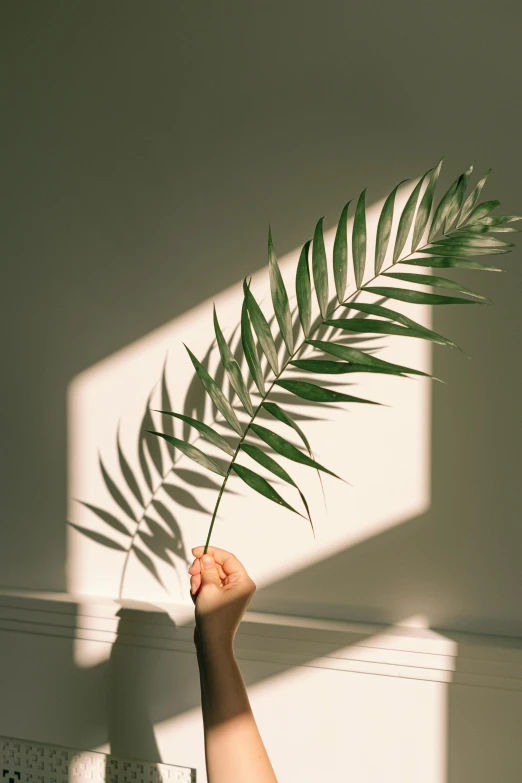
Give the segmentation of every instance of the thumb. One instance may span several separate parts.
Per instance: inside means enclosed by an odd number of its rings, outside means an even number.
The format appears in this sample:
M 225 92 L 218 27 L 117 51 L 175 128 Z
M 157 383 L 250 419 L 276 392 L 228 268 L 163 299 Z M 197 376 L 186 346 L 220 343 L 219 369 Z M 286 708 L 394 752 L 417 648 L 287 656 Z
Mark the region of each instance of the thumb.
M 213 584 L 220 585 L 220 579 L 216 564 L 213 557 L 207 554 L 204 554 L 201 559 L 201 579 L 202 585 L 209 584 Z

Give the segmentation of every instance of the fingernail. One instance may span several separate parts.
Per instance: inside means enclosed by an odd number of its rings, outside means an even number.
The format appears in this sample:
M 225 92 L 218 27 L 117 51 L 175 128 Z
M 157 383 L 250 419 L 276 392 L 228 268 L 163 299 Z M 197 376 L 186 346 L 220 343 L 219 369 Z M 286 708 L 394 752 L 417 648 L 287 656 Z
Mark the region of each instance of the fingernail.
M 202 564 L 203 568 L 209 568 L 213 567 L 213 557 L 207 554 L 202 556 Z

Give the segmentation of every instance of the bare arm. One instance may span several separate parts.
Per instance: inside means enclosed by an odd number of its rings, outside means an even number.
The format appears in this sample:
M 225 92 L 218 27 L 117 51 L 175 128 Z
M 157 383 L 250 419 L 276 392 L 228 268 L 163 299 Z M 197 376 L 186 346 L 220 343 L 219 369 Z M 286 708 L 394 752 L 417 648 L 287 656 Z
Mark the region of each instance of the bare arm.
M 196 625 L 194 637 L 199 665 L 208 783 L 278 783 L 252 712 L 244 682 L 233 651 L 234 636 L 242 616 L 255 590 L 255 585 L 240 562 L 231 554 L 215 547 L 208 547 L 210 567 L 206 569 L 201 561 L 204 546 L 192 549 L 196 558 L 190 569 L 191 576 L 191 593 L 196 606 Z

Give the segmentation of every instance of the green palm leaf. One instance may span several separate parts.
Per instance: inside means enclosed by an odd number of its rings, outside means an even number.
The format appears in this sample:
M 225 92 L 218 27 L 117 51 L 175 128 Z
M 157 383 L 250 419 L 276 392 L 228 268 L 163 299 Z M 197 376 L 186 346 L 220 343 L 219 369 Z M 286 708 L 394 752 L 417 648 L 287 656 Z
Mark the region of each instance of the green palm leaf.
M 427 258 L 418 258 L 401 261 L 402 264 L 425 267 L 440 268 L 454 268 L 469 269 L 487 271 L 503 271 L 496 267 L 485 265 L 469 259 L 463 258 L 459 258 L 448 256 L 440 257 L 434 256 Z
M 485 174 L 465 201 L 462 207 L 457 223 L 457 228 L 461 225 L 466 222 L 475 206 L 481 192 L 492 169 L 489 169 Z
M 308 336 L 310 330 L 311 318 L 311 290 L 308 255 L 311 242 L 307 240 L 301 251 L 296 274 L 296 295 L 298 306 L 299 317 L 304 334 Z
M 361 333 L 376 334 L 382 334 L 411 337 L 429 340 L 436 343 L 450 345 L 457 348 L 456 344 L 446 338 L 442 338 L 438 335 L 425 328 L 416 328 L 403 326 L 397 323 L 372 319 L 363 319 L 351 318 L 349 319 L 334 319 L 326 321 L 325 323 L 339 329 Z
M 222 476 L 226 476 L 226 471 L 221 468 L 221 466 L 205 454 L 198 448 L 187 442 L 160 432 L 152 431 L 148 433 L 161 437 L 179 449 L 184 454 L 198 464 L 205 468 Z
M 428 222 L 432 207 L 434 194 L 442 165 L 443 159 L 441 158 L 436 168 L 432 170 L 431 176 L 420 203 L 415 220 L 412 242 L 412 251 L 416 250 L 423 236 Z
M 379 403 L 358 397 L 327 389 L 305 381 L 287 380 L 277 380 L 275 383 L 300 398 L 314 402 L 324 403 L 339 402 L 343 401 L 350 402 L 358 402 L 379 405 Z
M 482 203 L 474 207 L 469 216 L 465 224 L 471 224 L 480 220 L 487 215 L 492 210 L 500 205 L 500 201 L 496 200 L 491 200 Z
M 188 416 L 169 411 L 157 411 L 164 415 L 173 417 L 182 421 L 197 430 L 203 438 L 229 455 L 229 456 L 233 456 L 235 452 L 229 443 L 218 433 L 209 426 L 198 420 Z
M 324 218 L 320 218 L 315 227 L 314 234 L 312 252 L 312 267 L 314 283 L 321 316 L 323 318 L 326 316 L 328 303 L 328 275 L 326 255 L 323 232 L 323 222 Z
M 468 294 L 484 301 L 490 301 L 485 297 L 476 293 L 460 284 L 452 280 L 438 276 L 407 273 L 385 273 L 384 277 L 388 277 L 401 280 L 405 282 L 410 282 L 435 287 L 445 288 Z
M 432 223 L 428 235 L 428 241 L 432 241 L 432 240 L 443 226 L 450 209 L 462 176 L 462 175 L 452 183 L 444 195 L 436 208 Z
M 450 201 L 444 223 L 444 233 L 447 233 L 460 211 L 462 206 L 469 178 L 473 170 L 473 165 L 471 165 L 466 172 L 459 177 L 455 191 Z
M 295 487 L 297 487 L 294 481 L 284 468 L 277 463 L 274 459 L 264 452 L 256 445 L 248 443 L 241 443 L 241 449 L 261 465 L 273 473 L 282 480 Z
M 218 319 L 215 306 L 214 307 L 214 329 L 222 364 L 225 369 L 232 387 L 245 408 L 251 416 L 254 412 L 250 396 L 243 379 L 240 368 L 228 344 L 224 338 Z
M 388 287 L 378 287 L 366 287 L 365 290 L 370 291 L 381 296 L 406 302 L 418 304 L 436 305 L 443 304 L 483 304 L 483 302 L 476 301 L 459 297 L 451 297 L 402 288 Z
M 418 332 L 423 332 L 427 339 L 431 339 L 442 344 L 447 344 L 456 347 L 455 344 L 433 331 L 428 329 L 414 320 L 395 310 L 377 304 L 365 303 L 350 303 L 345 305 L 346 309 L 351 309 L 391 320 L 396 322 L 404 326 L 412 328 Z M 372 326 L 375 322 L 371 321 Z
M 501 249 L 508 248 L 513 248 L 512 244 L 498 237 L 471 233 L 467 234 L 460 231 L 458 234 L 453 234 L 442 240 L 438 240 L 432 243 L 433 246 L 456 247 L 483 248 Z
M 489 247 L 473 246 L 463 241 L 453 240 L 449 240 L 439 244 L 424 248 L 420 248 L 418 252 L 425 254 L 455 257 L 481 256 L 508 253 L 512 248 L 508 246 Z
M 304 454 L 291 443 L 277 434 L 270 430 L 257 424 L 252 424 L 251 429 L 255 434 L 275 451 L 286 458 L 309 467 L 311 467 L 339 478 L 336 474 Z
M 521 216 L 487 216 L 473 222 L 474 228 L 478 224 L 488 227 L 494 227 L 503 225 L 503 224 L 517 221 L 522 220 Z M 465 226 L 462 230 L 467 230 L 469 226 Z
M 394 206 L 397 189 L 408 180 L 403 180 L 394 188 L 387 198 L 383 206 L 378 223 L 376 238 L 375 267 L 374 266 L 376 276 L 379 274 L 385 257 L 389 241 L 393 219 Z
M 268 481 L 255 472 L 244 466 L 234 463 L 232 468 L 237 475 L 250 487 L 268 499 L 290 510 L 304 518 L 302 514 L 285 501 L 274 488 L 270 485 Z
M 310 444 L 304 432 L 297 424 L 280 406 L 273 402 L 264 402 L 262 407 L 275 418 L 286 425 L 292 428 L 297 434 L 306 448 L 311 459 L 315 458 L 314 457 Z M 319 480 L 324 494 L 324 490 L 320 471 L 317 471 Z
M 230 425 L 239 435 L 244 434 L 241 425 L 232 407 L 222 391 L 199 361 L 186 345 L 184 345 L 189 355 L 197 375 L 216 407 Z
M 430 377 L 428 373 L 404 366 L 391 363 L 352 347 L 322 341 L 308 340 L 309 344 L 328 354 L 332 355 L 346 362 L 352 363 L 358 367 L 368 367 L 377 370 L 381 369 L 398 375 L 405 374 L 415 374 Z
M 382 367 L 374 367 L 364 364 L 359 364 L 347 362 L 313 359 L 306 359 L 304 360 L 296 360 L 289 363 L 293 366 L 304 371 L 320 374 L 326 374 L 333 375 L 365 372 L 374 373 L 398 375 L 403 374 L 394 370 Z
M 298 434 L 310 455 L 312 454 L 309 442 L 306 436 L 302 430 L 284 410 L 278 405 L 272 402 L 264 402 L 262 407 L 266 410 L 275 418 L 293 429 Z
M 313 525 L 307 501 L 304 495 L 295 482 L 285 469 L 276 461 L 254 444 L 247 443 L 243 443 L 241 447 L 250 457 L 285 482 L 294 487 L 298 491 L 306 511 L 313 530 Z
M 459 229 L 455 232 L 455 237 L 473 237 L 482 234 L 491 235 L 495 233 L 520 233 L 520 229 L 517 228 L 499 225 L 492 225 L 484 224 L 480 221 L 471 225 L 467 225 L 463 228 Z
M 282 277 L 278 263 L 273 243 L 271 231 L 269 226 L 268 246 L 269 268 L 269 274 L 271 293 L 275 314 L 284 341 L 289 354 L 292 354 L 294 343 L 293 339 L 292 322 L 288 296 Z
M 357 289 L 361 287 L 364 275 L 366 258 L 366 227 L 365 200 L 366 188 L 360 195 L 357 204 L 354 219 L 352 234 L 352 249 L 355 279 Z
M 393 263 L 396 263 L 403 249 L 410 231 L 418 200 L 421 188 L 425 178 L 431 171 L 431 170 L 420 179 L 407 201 L 400 218 L 396 238 L 393 255 Z
M 251 326 L 246 299 L 244 299 L 242 307 L 241 320 L 241 339 L 244 354 L 253 379 L 261 395 L 265 396 L 265 388 L 263 375 L 259 358 L 253 336 Z
M 347 223 L 348 211 L 351 201 L 348 201 L 342 211 L 337 227 L 333 250 L 333 272 L 336 291 L 338 302 L 342 302 L 344 299 L 348 276 L 348 254 L 347 231 Z
M 252 325 L 257 336 L 261 347 L 273 372 L 277 375 L 278 371 L 278 364 L 277 351 L 269 325 L 263 313 L 249 287 L 245 279 L 243 287 L 244 295 Z

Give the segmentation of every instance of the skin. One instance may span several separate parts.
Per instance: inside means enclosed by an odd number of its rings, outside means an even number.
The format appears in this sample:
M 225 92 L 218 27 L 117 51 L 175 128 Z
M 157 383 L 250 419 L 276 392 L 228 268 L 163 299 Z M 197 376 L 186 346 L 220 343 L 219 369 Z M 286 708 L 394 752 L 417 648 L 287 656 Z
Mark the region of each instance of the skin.
M 189 569 L 191 576 L 191 596 L 195 606 L 195 626 L 194 637 L 199 667 L 208 783 L 278 783 L 254 718 L 244 682 L 234 654 L 234 638 L 242 617 L 257 587 L 239 560 L 228 551 L 210 546 L 203 557 L 204 545 L 191 549 L 195 559 Z

